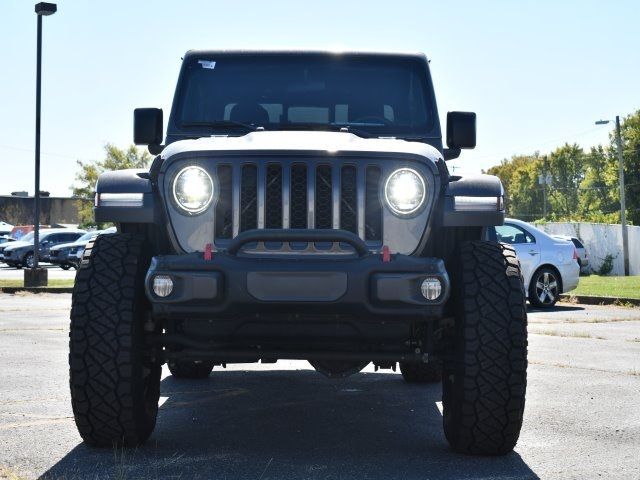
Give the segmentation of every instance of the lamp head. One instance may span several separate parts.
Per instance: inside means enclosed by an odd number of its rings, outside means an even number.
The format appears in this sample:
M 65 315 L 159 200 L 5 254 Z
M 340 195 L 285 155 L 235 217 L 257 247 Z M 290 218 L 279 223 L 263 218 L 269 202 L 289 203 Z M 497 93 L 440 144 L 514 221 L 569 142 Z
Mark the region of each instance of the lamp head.
M 35 14 L 42 16 L 48 16 L 54 14 L 57 10 L 57 5 L 52 3 L 40 2 L 35 5 Z

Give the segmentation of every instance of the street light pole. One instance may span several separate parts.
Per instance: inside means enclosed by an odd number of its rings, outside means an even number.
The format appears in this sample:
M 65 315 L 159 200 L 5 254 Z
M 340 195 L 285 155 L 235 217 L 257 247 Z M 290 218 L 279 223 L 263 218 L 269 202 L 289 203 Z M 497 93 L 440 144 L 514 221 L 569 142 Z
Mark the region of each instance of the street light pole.
M 42 2 L 35 5 L 35 12 L 37 15 L 37 44 L 36 111 L 35 138 L 35 163 L 34 224 L 34 241 L 33 266 L 30 273 L 25 270 L 25 286 L 46 286 L 47 282 L 46 272 L 42 273 L 39 272 L 39 255 L 40 245 L 39 241 L 40 219 L 40 145 L 41 123 L 41 68 L 42 46 L 42 17 L 51 15 L 57 11 L 57 5 L 49 3 Z
M 35 208 L 34 231 L 34 251 L 33 268 L 37 270 L 39 263 L 39 235 L 40 213 L 40 141 L 41 119 L 41 61 L 42 39 L 42 17 L 39 13 L 37 16 L 37 61 L 36 94 L 36 113 L 35 136 L 35 192 L 34 196 Z
M 624 276 L 629 276 L 629 258 L 628 235 L 628 231 L 626 219 L 626 198 L 624 172 L 624 162 L 620 122 L 620 118 L 617 114 L 615 118 L 616 140 L 617 154 L 619 166 L 619 177 L 621 220 L 623 251 Z M 610 120 L 599 120 L 594 123 L 597 125 L 601 125 L 610 123 Z

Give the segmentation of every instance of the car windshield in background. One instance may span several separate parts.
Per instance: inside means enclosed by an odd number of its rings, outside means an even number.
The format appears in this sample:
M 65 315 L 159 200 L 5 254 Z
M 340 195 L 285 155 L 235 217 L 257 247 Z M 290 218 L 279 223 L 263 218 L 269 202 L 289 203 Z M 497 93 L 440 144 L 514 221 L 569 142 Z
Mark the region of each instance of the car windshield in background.
M 30 232 L 18 239 L 20 241 L 29 242 L 34 240 L 34 232 Z
M 97 232 L 93 231 L 95 232 L 88 232 L 83 235 L 76 240 L 76 242 L 82 242 L 91 240 L 93 237 L 97 236 Z
M 380 57 L 329 55 L 227 55 L 216 58 L 191 57 L 185 65 L 175 112 L 177 126 L 183 130 L 201 133 L 243 134 L 258 127 L 268 130 L 338 130 L 346 128 L 357 134 L 375 136 L 425 137 L 433 127 L 433 111 L 425 67 L 419 59 L 404 57 Z

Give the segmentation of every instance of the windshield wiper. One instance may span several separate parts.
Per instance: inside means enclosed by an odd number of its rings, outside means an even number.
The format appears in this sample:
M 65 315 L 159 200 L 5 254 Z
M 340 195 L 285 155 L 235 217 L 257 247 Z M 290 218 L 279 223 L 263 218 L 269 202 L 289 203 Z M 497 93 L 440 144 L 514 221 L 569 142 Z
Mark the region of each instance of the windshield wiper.
M 182 123 L 181 126 L 188 127 L 199 127 L 222 128 L 241 128 L 250 131 L 256 131 L 259 127 L 253 125 L 235 121 L 227 120 L 221 120 L 219 121 L 202 121 L 190 122 Z

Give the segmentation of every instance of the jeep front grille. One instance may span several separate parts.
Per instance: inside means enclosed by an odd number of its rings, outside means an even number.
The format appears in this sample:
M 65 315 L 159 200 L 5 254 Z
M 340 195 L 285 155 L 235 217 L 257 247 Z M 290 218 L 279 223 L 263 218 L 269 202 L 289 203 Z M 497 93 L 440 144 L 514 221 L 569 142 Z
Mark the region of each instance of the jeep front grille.
M 374 244 L 382 242 L 382 207 L 379 196 L 380 166 L 347 164 L 342 162 L 326 163 L 298 163 L 292 162 L 265 162 L 245 163 L 241 165 L 219 164 L 217 168 L 218 192 L 215 214 L 215 243 L 233 238 L 238 233 L 255 228 L 342 229 L 358 234 L 362 239 Z

